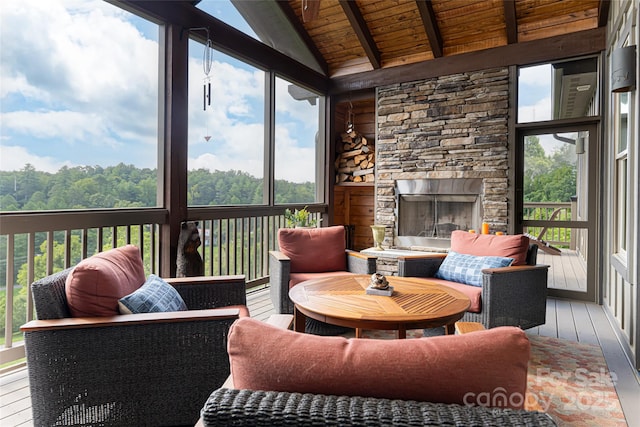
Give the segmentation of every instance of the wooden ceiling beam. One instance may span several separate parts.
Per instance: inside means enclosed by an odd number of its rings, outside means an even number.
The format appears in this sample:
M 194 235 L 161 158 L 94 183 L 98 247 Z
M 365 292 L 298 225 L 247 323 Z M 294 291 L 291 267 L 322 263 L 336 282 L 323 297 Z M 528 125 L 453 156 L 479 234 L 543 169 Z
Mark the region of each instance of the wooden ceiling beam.
M 329 68 L 328 64 L 302 24 L 287 0 L 277 0 L 276 2 L 296 32 L 301 38 L 307 48 L 311 53 L 325 74 L 327 76 L 329 72 Z
M 508 44 L 518 43 L 518 32 L 517 19 L 515 5 L 515 1 L 511 0 L 503 0 L 507 41 Z
M 489 49 L 438 58 L 417 63 L 376 70 L 338 77 L 331 79 L 330 95 L 338 94 L 374 88 L 381 86 L 414 80 L 437 77 L 445 75 L 516 65 L 527 65 L 536 63 L 549 62 L 579 56 L 599 53 L 606 49 L 606 27 L 594 29 L 532 41 L 512 44 Z
M 600 0 L 598 7 L 598 27 L 606 27 L 607 24 L 610 7 L 610 0 Z
M 436 18 L 431 1 L 423 0 L 416 0 L 416 4 L 422 20 L 434 58 L 443 57 L 443 40 Z
M 371 64 L 374 69 L 381 69 L 381 55 L 362 15 L 355 1 L 343 0 L 338 0 L 341 6 L 360 42 Z

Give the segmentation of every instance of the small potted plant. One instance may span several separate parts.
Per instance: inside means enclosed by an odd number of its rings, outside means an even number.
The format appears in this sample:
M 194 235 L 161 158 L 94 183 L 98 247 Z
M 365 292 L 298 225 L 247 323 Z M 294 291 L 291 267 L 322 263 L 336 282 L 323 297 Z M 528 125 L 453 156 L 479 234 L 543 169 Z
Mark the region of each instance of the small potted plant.
M 301 210 L 296 209 L 292 212 L 290 209 L 286 208 L 284 215 L 286 222 L 287 227 L 292 228 L 314 228 L 318 225 L 318 220 L 311 217 L 309 212 L 306 206 Z

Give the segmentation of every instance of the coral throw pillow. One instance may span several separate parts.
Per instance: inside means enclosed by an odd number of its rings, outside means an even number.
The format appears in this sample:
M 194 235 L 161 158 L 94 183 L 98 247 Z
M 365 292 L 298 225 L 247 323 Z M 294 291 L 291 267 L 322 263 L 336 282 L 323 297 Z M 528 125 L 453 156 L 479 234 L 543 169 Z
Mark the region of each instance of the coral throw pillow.
M 344 226 L 330 226 L 332 227 L 316 228 L 280 229 L 278 233 L 279 250 L 291 260 L 291 272 L 315 272 L 342 271 L 346 270 L 345 239 Z
M 452 232 L 451 237 L 451 250 L 459 253 L 478 256 L 493 256 L 513 258 L 514 260 L 513 265 L 526 265 L 526 258 L 529 245 L 529 237 L 522 235 L 495 235 L 470 233 L 462 230 L 457 230 Z
M 525 333 L 517 327 L 502 327 L 466 334 L 401 340 L 349 339 L 341 337 L 327 337 L 304 334 L 278 328 L 250 318 L 241 318 L 232 325 L 228 338 L 228 350 L 234 387 L 240 389 L 263 390 L 395 399 L 501 407 L 522 408 L 525 400 L 530 343 Z
M 139 248 L 132 245 L 127 245 L 97 254 L 81 261 L 71 272 L 66 279 L 65 290 L 71 314 L 76 317 L 110 316 L 119 314 L 118 299 L 132 293 L 142 285 L 146 280 Z

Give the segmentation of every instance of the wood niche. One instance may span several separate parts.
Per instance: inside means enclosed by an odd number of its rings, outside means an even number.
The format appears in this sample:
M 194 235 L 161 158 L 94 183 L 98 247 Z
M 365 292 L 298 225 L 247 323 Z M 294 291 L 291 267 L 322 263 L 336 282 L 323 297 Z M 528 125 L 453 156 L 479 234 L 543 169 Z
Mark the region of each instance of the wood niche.
M 374 224 L 375 216 L 375 99 L 370 99 L 339 103 L 336 107 L 335 124 L 336 133 L 335 142 L 335 165 L 336 179 L 334 189 L 334 224 L 349 225 L 349 249 L 360 250 L 372 247 L 374 243 L 370 226 Z M 350 121 L 353 125 L 353 129 L 348 133 L 348 125 Z

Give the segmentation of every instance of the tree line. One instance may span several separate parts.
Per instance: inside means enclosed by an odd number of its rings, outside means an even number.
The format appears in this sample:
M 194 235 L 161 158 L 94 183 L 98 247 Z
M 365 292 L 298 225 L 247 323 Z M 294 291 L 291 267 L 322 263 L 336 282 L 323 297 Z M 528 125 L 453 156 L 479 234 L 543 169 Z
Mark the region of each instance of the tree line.
M 64 167 L 54 174 L 37 170 L 29 163 L 21 170 L 12 172 L 0 171 L 0 211 L 29 211 L 77 209 L 157 207 L 157 169 L 140 168 L 122 163 L 111 167 L 90 166 Z M 194 206 L 252 205 L 263 203 L 263 179 L 254 177 L 243 171 L 210 171 L 203 168 L 188 172 L 188 204 Z M 282 180 L 275 180 L 276 203 L 309 203 L 315 201 L 315 186 L 313 182 L 295 183 Z

